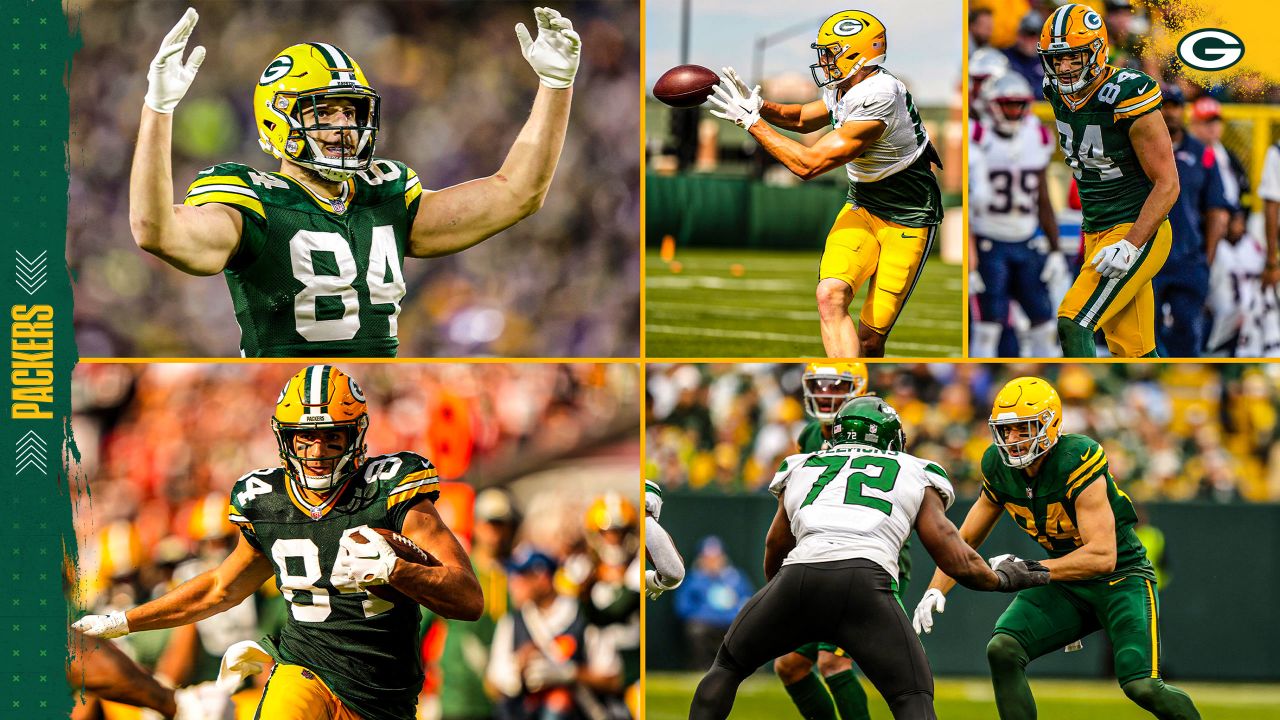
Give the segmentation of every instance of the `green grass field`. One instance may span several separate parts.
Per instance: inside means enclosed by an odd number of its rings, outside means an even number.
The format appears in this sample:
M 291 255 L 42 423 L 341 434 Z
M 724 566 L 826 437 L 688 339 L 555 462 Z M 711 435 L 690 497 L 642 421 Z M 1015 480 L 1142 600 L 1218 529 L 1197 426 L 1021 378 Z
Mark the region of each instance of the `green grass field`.
M 1032 687 L 1037 699 L 1039 720 L 1150 720 L 1152 716 L 1128 701 L 1114 682 L 1032 679 Z M 1280 685 L 1196 683 L 1176 683 L 1191 695 L 1204 720 L 1280 720 Z M 936 711 L 941 720 L 992 720 L 996 715 L 989 678 L 941 678 L 936 680 Z M 759 673 L 743 683 L 730 717 L 746 720 L 794 720 L 800 716 L 775 676 Z M 689 701 L 700 677 L 696 674 L 648 673 L 646 680 L 646 720 L 684 720 L 688 715 Z M 887 707 L 876 692 L 868 686 L 872 720 L 891 720 Z
M 820 251 L 791 252 L 714 249 L 681 249 L 670 266 L 652 249 L 646 255 L 646 348 L 648 357 L 823 357 L 815 297 Z M 959 266 L 947 265 L 935 256 L 926 263 L 924 272 L 889 338 L 886 354 L 893 357 L 958 357 L 961 352 L 962 279 Z M 852 306 L 855 318 L 866 291 L 859 293 Z M 742 264 L 742 275 L 735 277 L 731 271 L 733 264 Z

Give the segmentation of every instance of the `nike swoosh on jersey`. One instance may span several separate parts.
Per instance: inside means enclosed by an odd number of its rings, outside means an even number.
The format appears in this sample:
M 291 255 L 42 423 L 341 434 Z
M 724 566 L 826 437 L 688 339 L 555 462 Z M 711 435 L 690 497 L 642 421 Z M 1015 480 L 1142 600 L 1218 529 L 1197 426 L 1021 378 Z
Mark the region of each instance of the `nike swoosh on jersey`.
M 1114 585 L 1127 579 L 1127 576 L 1121 578 L 1114 581 L 1111 581 L 1107 584 L 1110 586 L 1114 586 Z

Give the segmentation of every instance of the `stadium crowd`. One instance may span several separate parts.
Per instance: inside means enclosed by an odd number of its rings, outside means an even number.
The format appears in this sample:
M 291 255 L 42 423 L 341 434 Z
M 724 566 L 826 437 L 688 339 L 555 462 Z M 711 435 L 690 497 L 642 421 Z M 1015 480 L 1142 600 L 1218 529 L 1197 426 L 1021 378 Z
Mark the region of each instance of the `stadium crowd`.
M 1055 384 L 1064 400 L 1063 432 L 1084 432 L 1102 442 L 1118 484 L 1138 502 L 1157 499 L 1217 502 L 1280 501 L 1280 369 L 1269 365 L 1130 364 L 1102 365 L 935 364 L 870 366 L 870 391 L 886 398 L 902 414 L 910 453 L 942 463 L 962 496 L 976 496 L 981 478 L 979 459 L 992 438 L 987 425 L 993 394 L 1012 376 L 1039 374 Z M 782 458 L 795 451 L 796 439 L 806 420 L 799 386 L 804 365 L 655 365 L 650 365 L 647 386 L 647 476 L 669 487 L 762 494 Z
M 1228 80 L 1206 88 L 1186 78 L 1171 48 L 1187 19 L 1159 4 L 1130 0 L 1090 0 L 1084 3 L 1099 12 L 1108 30 L 1111 65 L 1143 71 L 1160 82 L 1163 100 L 1162 112 L 1173 143 L 1181 187 L 1180 197 L 1169 215 L 1174 237 L 1173 250 L 1155 281 L 1159 352 L 1164 357 L 1272 357 L 1280 355 L 1280 283 L 1279 225 L 1263 220 L 1280 209 L 1280 145 L 1273 144 L 1279 114 L 1264 106 L 1280 103 L 1280 85 L 1255 70 L 1235 73 Z M 1027 80 L 1034 100 L 1043 100 L 1044 69 L 1036 49 L 1045 20 L 1063 3 L 1052 0 L 979 0 L 969 5 L 971 91 L 1002 72 L 1016 73 Z M 1060 161 L 1050 163 L 1050 175 L 1060 179 L 1050 194 L 1064 232 L 1062 245 L 1074 269 L 1078 269 L 1080 203 L 1073 181 Z M 1007 329 L 999 355 L 1018 355 Z M 1023 324 L 1016 313 L 1010 318 L 989 318 L 1010 328 Z M 980 102 L 971 102 L 973 118 L 985 113 Z M 1066 288 L 1050 289 L 1055 305 Z M 1049 119 L 1048 106 L 1041 102 L 1040 119 Z
M 626 718 L 625 691 L 638 675 L 640 578 L 638 516 L 635 498 L 634 435 L 638 377 L 635 368 L 619 365 L 477 364 L 418 366 L 371 365 L 343 367 L 357 376 L 370 402 L 369 455 L 410 448 L 434 460 L 443 480 L 437 510 L 469 551 L 486 599 L 486 613 L 477 623 L 444 620 L 424 611 L 421 646 L 428 673 L 419 708 L 420 718 L 525 718 L 546 704 L 568 708 L 595 701 L 612 718 Z M 237 542 L 238 530 L 227 520 L 228 488 L 245 471 L 279 464 L 279 452 L 268 422 L 279 387 L 296 368 L 284 365 L 89 365 L 81 365 L 74 374 L 75 524 L 80 544 L 72 603 L 85 612 L 130 608 L 217 564 Z M 132 634 L 117 642 L 140 663 L 177 685 L 191 685 L 216 678 L 221 653 L 232 643 L 272 633 L 283 623 L 287 608 L 272 579 L 242 605 L 191 626 Z M 515 645 L 509 628 L 513 612 L 564 611 L 589 617 L 583 653 L 564 657 Z M 238 700 L 253 707 L 256 687 L 247 687 Z
M 402 356 L 628 356 L 638 354 L 638 67 L 638 5 L 570 2 L 558 5 L 582 36 L 584 56 L 574 92 L 584 99 L 574 108 L 556 179 L 543 209 L 508 233 L 455 256 L 404 263 L 407 293 L 399 320 Z M 499 166 L 527 115 L 538 82 L 520 58 L 513 24 L 533 21 L 527 6 L 382 0 L 354 4 L 322 1 L 292 8 L 268 1 L 206 4 L 192 43 L 208 47 L 208 57 L 174 122 L 173 175 L 177 201 L 200 169 L 222 162 L 239 162 L 270 171 L 277 167 L 259 148 L 250 102 L 258 77 L 274 53 L 294 43 L 321 39 L 337 43 L 355 57 L 383 99 L 378 155 L 403 161 L 419 173 L 425 188 L 437 189 L 493 173 Z M 72 125 L 67 257 L 76 287 L 77 343 L 81 356 L 237 356 L 238 331 L 226 285 L 219 278 L 191 278 L 133 247 L 128 221 L 128 176 L 151 55 L 182 7 L 85 0 L 69 8 L 83 44 L 70 71 Z M 333 29 L 329 37 L 315 38 L 316 17 Z

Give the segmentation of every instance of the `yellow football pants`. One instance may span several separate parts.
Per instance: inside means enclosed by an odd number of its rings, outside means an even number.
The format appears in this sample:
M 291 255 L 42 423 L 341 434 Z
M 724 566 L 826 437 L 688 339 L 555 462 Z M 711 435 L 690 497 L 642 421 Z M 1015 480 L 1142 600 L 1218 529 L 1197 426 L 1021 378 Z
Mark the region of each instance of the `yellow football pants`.
M 820 265 L 820 280 L 834 278 L 842 280 L 856 292 L 870 279 L 870 285 L 858 319 L 862 325 L 881 335 L 888 335 L 917 282 L 936 235 L 936 226 L 910 227 L 882 219 L 863 208 L 846 203 L 839 213 L 829 233 Z
M 255 720 L 361 720 L 360 716 L 345 707 L 321 679 L 311 671 L 301 666 L 277 663 L 271 673 L 254 716 Z
M 1064 298 L 1058 310 L 1058 315 L 1091 330 L 1102 329 L 1111 353 L 1119 357 L 1139 357 L 1153 351 L 1156 346 L 1156 324 L 1152 280 L 1163 266 L 1170 251 L 1172 240 L 1171 226 L 1167 219 L 1159 227 L 1152 239 L 1141 247 L 1139 257 L 1126 276 L 1114 279 L 1103 278 L 1090 264 L 1097 251 L 1126 237 L 1133 224 L 1124 223 L 1100 232 L 1086 233 L 1084 239 L 1084 267 Z

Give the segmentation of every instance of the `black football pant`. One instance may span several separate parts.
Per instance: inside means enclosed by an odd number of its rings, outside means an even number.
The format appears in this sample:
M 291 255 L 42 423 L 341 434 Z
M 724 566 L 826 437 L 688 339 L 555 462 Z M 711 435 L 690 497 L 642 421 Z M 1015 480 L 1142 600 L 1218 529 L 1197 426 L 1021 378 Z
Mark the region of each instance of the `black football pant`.
M 845 650 L 885 699 L 897 720 L 935 720 L 932 674 L 922 647 L 894 593 L 891 577 L 881 566 L 869 560 L 857 559 L 813 564 L 789 564 L 745 604 L 728 631 L 713 664 L 696 689 L 689 715 L 690 720 L 722 720 L 729 716 L 739 684 L 763 664 L 810 642 L 830 642 Z

